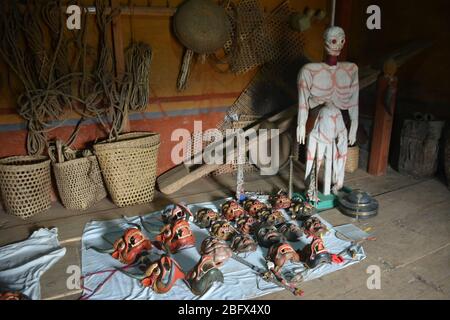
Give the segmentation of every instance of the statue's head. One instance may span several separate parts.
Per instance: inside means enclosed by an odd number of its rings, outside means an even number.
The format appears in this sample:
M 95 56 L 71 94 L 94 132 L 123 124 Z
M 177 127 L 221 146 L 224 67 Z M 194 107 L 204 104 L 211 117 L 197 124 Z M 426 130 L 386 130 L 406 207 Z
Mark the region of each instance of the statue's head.
M 333 26 L 325 30 L 324 35 L 324 39 L 325 49 L 328 55 L 335 56 L 339 56 L 343 47 L 345 43 L 345 33 L 343 29 L 339 27 L 335 26 Z

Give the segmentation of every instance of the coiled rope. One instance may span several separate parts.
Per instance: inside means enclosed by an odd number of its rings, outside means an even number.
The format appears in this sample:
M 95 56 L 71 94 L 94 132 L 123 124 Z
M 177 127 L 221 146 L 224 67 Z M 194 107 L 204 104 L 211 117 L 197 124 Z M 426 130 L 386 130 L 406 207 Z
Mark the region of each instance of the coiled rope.
M 33 155 L 42 154 L 48 146 L 46 133 L 56 127 L 50 125 L 51 121 L 58 120 L 68 111 L 74 111 L 81 115 L 82 119 L 95 117 L 108 133 L 110 139 L 116 138 L 123 128 L 128 115 L 128 110 L 141 111 L 147 106 L 149 97 L 149 77 L 152 52 L 151 47 L 143 43 L 132 43 L 126 52 L 126 69 L 123 75 L 114 76 L 114 57 L 107 41 L 107 32 L 114 17 L 120 13 L 117 9 L 107 14 L 104 1 L 96 0 L 96 23 L 99 34 L 99 43 L 97 60 L 93 70 L 88 70 L 87 63 L 89 49 L 86 37 L 86 13 L 83 11 L 83 25 L 81 30 L 70 33 L 73 38 L 68 38 L 65 32 L 65 16 L 59 0 L 50 0 L 45 3 L 37 0 L 28 2 L 23 14 L 14 0 L 3 0 L 0 6 L 0 54 L 3 59 L 20 80 L 24 88 L 23 93 L 17 99 L 17 111 L 27 122 L 28 133 L 27 140 L 27 153 Z M 72 43 L 76 49 L 74 63 L 69 63 L 68 51 Z M 74 142 L 79 129 L 77 125 L 67 145 Z M 46 47 L 45 35 L 46 31 L 50 34 L 50 46 Z M 109 124 L 104 120 L 111 120 Z

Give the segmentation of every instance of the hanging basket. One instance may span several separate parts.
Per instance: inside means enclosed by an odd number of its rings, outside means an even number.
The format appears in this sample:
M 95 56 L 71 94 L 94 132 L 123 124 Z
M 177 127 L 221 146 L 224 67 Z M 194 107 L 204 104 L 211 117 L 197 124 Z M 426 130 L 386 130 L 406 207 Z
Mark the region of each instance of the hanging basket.
M 151 202 L 154 196 L 155 184 L 157 169 L 157 160 L 160 143 L 160 135 L 156 133 L 140 132 L 121 134 L 115 142 L 105 141 L 95 144 L 94 149 L 109 193 L 113 201 L 117 206 L 122 207 Z
M 60 198 L 63 204 L 67 209 L 76 210 L 85 210 L 107 196 L 106 193 L 96 156 L 89 156 L 58 163 L 53 163 L 53 169 Z
M 346 164 L 345 165 L 345 172 L 349 173 L 353 173 L 354 172 L 358 169 L 359 161 L 359 146 L 355 145 L 356 146 L 350 146 L 348 147 Z
M 51 204 L 51 185 L 50 160 L 44 156 L 15 156 L 6 158 L 0 160 L 0 187 L 4 209 L 9 214 L 17 216 L 23 219 L 29 218 L 50 208 Z

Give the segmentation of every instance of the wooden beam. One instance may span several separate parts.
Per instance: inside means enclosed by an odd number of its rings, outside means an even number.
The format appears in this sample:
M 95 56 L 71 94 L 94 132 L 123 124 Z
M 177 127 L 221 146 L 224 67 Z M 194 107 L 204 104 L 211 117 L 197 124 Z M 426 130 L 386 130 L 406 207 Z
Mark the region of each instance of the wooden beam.
M 174 15 L 176 11 L 176 8 L 164 7 L 157 7 L 135 6 L 131 7 L 127 6 L 120 6 L 120 14 L 123 15 L 145 16 L 164 17 L 170 17 Z M 96 10 L 95 6 L 89 6 L 85 8 L 89 14 L 96 14 Z M 106 8 L 106 13 L 110 13 L 112 8 Z
M 385 175 L 387 171 L 390 144 L 396 100 L 396 96 L 398 81 L 394 74 L 395 74 L 396 67 L 395 62 L 390 61 L 391 65 L 390 74 L 385 73 L 379 77 L 377 85 L 377 91 L 375 113 L 374 123 L 372 133 L 372 139 L 368 170 L 369 174 L 377 176 Z M 387 68 L 385 65 L 385 71 Z

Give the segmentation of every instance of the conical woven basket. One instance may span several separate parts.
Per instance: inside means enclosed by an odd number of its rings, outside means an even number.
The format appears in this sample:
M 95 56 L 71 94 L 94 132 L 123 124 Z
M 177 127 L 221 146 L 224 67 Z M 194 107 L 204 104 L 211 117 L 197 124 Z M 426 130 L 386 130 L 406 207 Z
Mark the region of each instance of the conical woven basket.
M 90 156 L 75 159 L 59 163 L 53 163 L 53 172 L 54 172 L 59 195 L 63 204 L 67 209 L 78 210 L 85 210 L 107 196 L 106 191 L 104 186 L 102 177 L 96 156 Z
M 0 160 L 0 187 L 2 198 L 2 203 L 7 213 L 25 219 L 45 211 L 51 207 L 51 184 L 50 159 L 44 156 L 15 156 L 6 158 Z
M 154 195 L 157 167 L 157 161 L 160 143 L 160 136 L 158 133 L 140 132 L 121 134 L 116 141 L 105 141 L 95 144 L 94 148 L 102 173 L 108 191 L 113 201 L 117 206 L 121 207 L 152 202 Z

